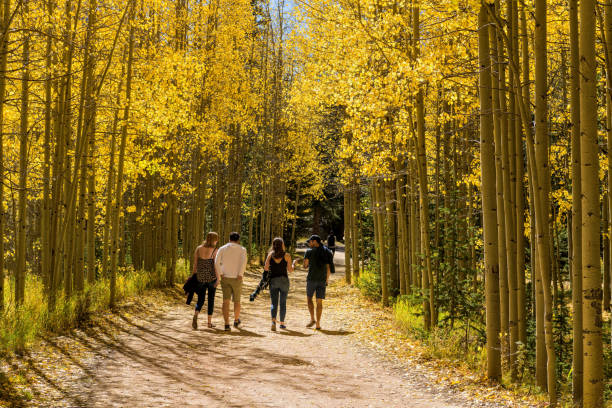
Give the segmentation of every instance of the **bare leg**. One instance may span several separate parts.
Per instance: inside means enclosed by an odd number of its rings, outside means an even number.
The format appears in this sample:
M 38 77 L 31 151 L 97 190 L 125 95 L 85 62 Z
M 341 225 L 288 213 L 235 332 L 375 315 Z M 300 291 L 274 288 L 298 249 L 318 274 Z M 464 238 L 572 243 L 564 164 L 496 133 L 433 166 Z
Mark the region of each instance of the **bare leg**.
M 317 299 L 317 310 L 316 308 L 317 315 L 316 326 L 317 328 L 321 328 L 320 324 L 323 307 L 322 299 Z
M 307 297 L 308 308 L 310 313 L 311 319 L 311 323 L 314 322 L 315 322 L 314 309 L 314 305 L 312 297 L 308 298 Z
M 235 320 L 239 320 L 240 316 L 241 307 L 241 303 L 239 302 L 234 302 L 234 312 Z
M 225 325 L 229 325 L 229 307 L 230 301 L 229 299 L 225 300 L 225 298 L 223 301 L 222 310 L 225 323 Z

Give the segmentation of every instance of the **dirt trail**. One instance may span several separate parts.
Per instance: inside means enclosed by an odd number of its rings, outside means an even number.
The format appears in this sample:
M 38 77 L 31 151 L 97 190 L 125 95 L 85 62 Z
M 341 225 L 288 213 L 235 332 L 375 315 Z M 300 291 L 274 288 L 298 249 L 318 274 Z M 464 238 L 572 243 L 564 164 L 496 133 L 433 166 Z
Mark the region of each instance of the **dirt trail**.
M 419 368 L 401 367 L 359 343 L 331 307 L 324 311 L 321 331 L 305 328 L 309 318 L 305 300 L 305 271 L 296 271 L 291 280 L 286 319 L 289 330 L 270 331 L 269 294 L 264 291 L 254 303 L 248 302 L 248 295 L 260 277 L 251 274 L 246 277 L 243 298 L 242 328 L 224 332 L 220 310 L 221 292 L 217 292 L 214 320 L 217 329 L 205 328 L 205 316 L 201 316 L 200 325 L 204 327 L 196 331 L 191 328 L 192 307 L 178 302 L 165 310 L 145 316 L 121 315 L 122 324 L 117 333 L 77 334 L 69 347 L 48 342 L 78 369 L 53 379 L 47 377 L 45 387 L 57 396 L 37 406 L 122 407 L 359 407 L 413 407 L 418 408 L 499 406 L 471 400 L 463 394 L 434 384 Z M 343 279 L 343 267 L 339 265 L 333 279 Z M 337 254 L 337 263 L 342 264 L 342 254 Z M 81 344 L 82 351 L 77 350 L 74 344 Z M 338 296 L 335 291 L 328 296 Z
M 220 292 L 217 293 L 215 317 L 217 328 L 193 331 L 190 326 L 191 308 L 185 305 L 176 306 L 161 318 L 150 319 L 145 325 L 135 325 L 129 333 L 122 336 L 119 346 L 96 368 L 86 405 L 98 407 L 121 406 L 141 407 L 206 406 L 260 407 L 456 407 L 480 405 L 461 400 L 449 390 L 428 391 L 428 385 L 412 381 L 409 374 L 350 341 L 351 332 L 345 331 L 340 322 L 332 320 L 332 310 L 325 312 L 320 332 L 304 327 L 309 318 L 304 296 L 305 272 L 297 271 L 291 278 L 291 291 L 288 299 L 287 330 L 274 333 L 270 329 L 268 292 L 263 293 L 254 303 L 243 303 L 242 328 L 228 333 L 221 331 Z M 256 279 L 254 275 L 245 280 L 245 296 L 254 287 Z M 339 267 L 334 279 L 343 278 L 343 268 Z

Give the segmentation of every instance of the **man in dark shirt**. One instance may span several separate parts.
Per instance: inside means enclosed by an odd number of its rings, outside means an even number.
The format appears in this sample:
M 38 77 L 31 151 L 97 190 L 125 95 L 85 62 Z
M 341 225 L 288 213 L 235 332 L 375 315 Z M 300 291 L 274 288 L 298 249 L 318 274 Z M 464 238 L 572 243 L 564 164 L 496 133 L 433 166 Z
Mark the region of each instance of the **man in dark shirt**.
M 330 272 L 329 257 L 318 235 L 312 235 L 308 241 L 310 248 L 306 251 L 304 259 L 304 267 L 308 268 L 307 281 L 307 299 L 309 311 L 311 316 L 311 320 L 307 327 L 311 327 L 316 324 L 316 329 L 320 331 L 321 327 L 320 323 L 323 307 L 322 302 L 325 297 L 326 287 L 329 280 Z M 315 310 L 313 300 L 315 293 L 317 302 L 316 313 L 316 321 L 315 318 Z

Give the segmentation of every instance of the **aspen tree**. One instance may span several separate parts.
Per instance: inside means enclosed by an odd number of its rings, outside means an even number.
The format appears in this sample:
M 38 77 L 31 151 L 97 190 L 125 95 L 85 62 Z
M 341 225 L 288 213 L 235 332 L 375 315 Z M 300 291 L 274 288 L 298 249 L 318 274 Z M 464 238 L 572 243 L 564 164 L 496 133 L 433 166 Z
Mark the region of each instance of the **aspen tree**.
M 409 265 L 408 256 L 408 230 L 405 192 L 403 186 L 405 183 L 405 177 L 397 175 L 396 180 L 395 188 L 396 192 L 396 197 L 398 212 L 397 218 L 399 238 L 398 247 L 399 255 L 400 277 L 400 295 L 404 295 L 408 294 L 410 287 L 410 281 L 408 265 Z M 355 191 L 355 204 L 357 208 L 357 211 L 355 215 L 359 212 L 359 191 Z M 399 165 L 395 165 L 396 172 L 399 172 Z M 355 234 L 358 234 L 356 224 L 355 229 Z M 359 267 L 359 261 L 357 261 L 357 271 Z
M 344 239 L 345 249 L 344 253 L 345 269 L 345 278 L 347 283 L 350 284 L 352 280 L 351 275 L 352 268 L 351 267 L 351 262 L 352 242 L 351 235 L 352 231 L 351 226 L 351 215 L 352 211 L 350 194 L 348 186 L 344 186 L 344 218 L 345 222 L 344 227 Z
M 51 294 L 55 289 L 50 266 L 51 250 L 50 246 L 51 220 L 50 214 L 52 205 L 50 196 L 51 192 L 50 188 L 51 184 L 51 154 L 52 110 L 52 86 L 53 82 L 52 65 L 52 48 L 53 44 L 52 25 L 51 21 L 53 6 L 52 1 L 47 1 L 45 6 L 48 13 L 47 28 L 46 32 L 47 36 L 45 51 L 45 87 L 44 136 L 43 187 L 43 192 L 40 222 L 41 248 L 41 270 L 46 290 L 50 294 L 49 299 L 53 297 Z
M 425 296 L 428 300 L 424 307 L 424 321 L 426 330 L 430 330 L 432 326 L 436 324 L 434 298 L 433 288 L 434 284 L 430 253 L 429 236 L 429 209 L 426 156 L 424 112 L 423 89 L 420 88 L 416 97 L 416 123 L 417 133 L 416 150 L 418 177 L 421 244 L 420 250 L 422 255 L 423 269 L 422 289 Z M 418 43 L 420 39 L 419 18 L 419 7 L 414 5 L 413 14 L 416 50 L 418 50 Z
M 495 170 L 496 180 L 496 208 L 498 243 L 499 271 L 500 293 L 500 327 L 502 335 L 502 352 L 505 359 L 509 359 L 508 334 L 509 315 L 508 266 L 505 216 L 504 205 L 504 179 L 502 157 L 502 134 L 505 130 L 504 120 L 502 111 L 500 91 L 502 86 L 499 72 L 501 64 L 499 59 L 500 53 L 498 48 L 499 44 L 497 37 L 498 35 L 495 29 L 495 25 L 491 24 L 489 35 L 491 51 L 492 65 L 492 89 L 494 129 Z M 498 1 L 490 7 L 497 17 L 498 13 Z
M 352 201 L 351 210 L 351 227 L 352 249 L 352 275 L 356 280 L 359 276 L 360 272 L 360 262 L 359 239 L 359 228 L 358 215 L 360 212 L 360 189 L 359 184 L 355 181 L 353 181 L 352 188 L 352 193 L 350 197 Z
M 20 124 L 19 138 L 20 142 L 19 155 L 19 197 L 16 240 L 16 246 L 15 259 L 16 263 L 15 280 L 15 301 L 18 306 L 24 302 L 26 267 L 26 223 L 27 177 L 27 157 L 29 133 L 29 103 L 30 59 L 30 32 L 26 29 L 23 33 L 22 58 L 21 97 Z M 22 5 L 22 23 L 26 24 L 28 9 L 28 2 L 25 0 Z
M 546 0 L 536 0 L 534 48 L 535 54 L 535 150 L 537 161 L 537 184 L 534 184 L 534 205 L 543 211 L 542 218 L 543 226 L 537 226 L 537 237 L 538 243 L 537 256 L 541 267 L 538 272 L 541 282 L 543 302 L 543 309 L 535 310 L 539 317 L 543 317 L 544 323 L 547 366 L 546 385 L 552 405 L 556 403 L 556 370 L 553 334 L 553 302 L 550 293 L 551 253 L 549 224 L 550 214 L 550 176 L 548 152 L 549 146 L 548 137 L 547 64 L 546 40 L 547 34 L 546 16 L 547 12 Z M 536 173 L 531 173 L 534 178 Z
M 119 149 L 117 176 L 116 186 L 113 203 L 113 219 L 111 228 L 112 234 L 110 255 L 111 259 L 110 274 L 110 306 L 114 307 L 116 296 L 117 256 L 120 224 L 119 226 L 120 213 L 122 208 L 123 176 L 126 144 L 130 113 L 132 84 L 132 75 L 134 52 L 135 22 L 134 19 L 135 7 L 134 0 L 131 0 L 130 5 L 128 48 L 126 75 L 125 104 Z
M 582 293 L 584 374 L 583 381 L 583 407 L 603 407 L 603 367 L 601 302 L 602 298 L 600 260 L 600 228 L 598 160 L 597 123 L 597 109 L 595 39 L 596 15 L 595 2 L 591 0 L 582 0 L 579 5 L 580 29 L 579 37 L 580 73 L 580 131 L 582 222 Z
M 608 234 L 605 232 L 609 230 L 609 212 L 608 203 L 609 201 L 608 196 L 608 192 L 604 192 L 601 207 L 602 224 L 603 236 L 602 234 L 603 244 L 603 310 L 609 310 L 610 306 L 610 242 Z
M 512 380 L 516 382 L 517 374 L 517 368 L 515 362 L 519 339 L 519 329 L 518 325 L 519 313 L 519 295 L 517 261 L 516 210 L 516 141 L 516 113 L 513 75 L 509 75 L 509 85 L 506 89 L 505 67 L 501 66 L 500 71 L 500 81 L 503 85 L 500 91 L 503 96 L 502 103 L 503 113 L 506 113 L 507 133 L 502 136 L 502 151 L 504 186 L 504 210 L 506 229 L 507 257 L 508 267 L 509 307 L 509 358 Z M 507 4 L 508 30 L 509 41 L 507 45 L 508 60 L 514 51 L 514 41 L 516 25 L 514 18 L 514 1 L 510 0 Z M 503 42 L 500 34 L 498 39 L 499 48 L 503 50 Z M 506 102 L 505 90 L 508 94 L 508 110 L 504 109 Z
M 0 72 L 6 72 L 8 56 L 9 31 L 10 15 L 10 0 L 4 0 L 0 5 L 2 13 L 0 15 L 2 25 L 0 33 L 2 37 L 0 37 Z M 4 286 L 5 282 L 4 259 L 4 236 L 5 224 L 4 201 L 4 183 L 0 182 L 0 238 L 0 267 L 0 311 L 4 310 Z M 4 165 L 5 160 L 4 155 L 4 139 L 5 117 L 6 87 L 6 75 L 0 75 L 0 179 L 4 179 L 5 170 Z
M 383 215 L 384 207 L 384 180 L 382 177 L 375 180 L 374 183 L 375 208 L 374 209 L 378 227 L 377 230 L 377 240 L 379 243 L 378 247 L 380 272 L 382 293 L 382 306 L 389 306 L 389 296 L 387 270 L 387 258 L 385 248 L 385 241 L 384 237 L 385 231 L 385 224 Z
M 612 194 L 610 194 L 610 174 L 612 174 L 612 151 L 609 150 L 612 146 L 612 90 L 611 92 L 612 83 L 612 2 L 608 0 L 605 4 L 604 23 L 605 43 L 606 81 L 607 86 L 606 99 L 607 140 L 608 152 L 608 196 L 607 209 L 609 217 L 612 214 Z M 604 308 L 610 310 L 610 275 L 612 271 L 608 268 L 604 270 L 604 277 L 608 277 L 608 283 L 604 282 L 604 293 L 607 289 L 608 295 L 607 305 L 604 301 Z M 612 245 L 610 245 L 610 237 L 612 230 L 612 221 L 604 232 L 607 233 L 608 253 L 608 259 L 612 258 Z
M 581 113 L 580 104 L 579 45 L 578 22 L 578 0 L 569 0 L 570 44 L 570 109 L 571 131 L 571 155 L 572 195 L 571 230 L 572 249 L 570 254 L 572 293 L 572 307 L 573 311 L 572 328 L 572 383 L 573 401 L 575 405 L 580 406 L 582 402 L 583 372 L 582 297 L 582 210 L 581 191 L 581 160 L 580 121 Z
M 524 254 L 525 244 L 524 228 L 525 212 L 524 204 L 525 202 L 525 189 L 523 183 L 524 176 L 523 139 L 523 134 L 532 130 L 523 123 L 516 126 L 518 134 L 516 139 L 517 163 L 516 161 L 517 173 L 517 191 L 516 195 L 517 199 L 517 268 L 519 271 L 519 337 L 522 343 L 526 345 L 527 337 L 526 291 L 525 278 L 525 258 Z M 524 7 L 522 7 L 520 16 L 521 46 L 522 61 L 521 68 L 523 79 L 521 83 L 518 73 L 514 73 L 515 99 L 517 110 L 520 117 L 521 97 L 526 105 L 529 100 L 529 59 L 526 20 Z M 516 23 L 514 42 L 514 51 L 512 58 L 518 71 L 519 51 L 519 15 L 517 2 L 514 3 L 514 19 Z
M 480 145 L 482 189 L 482 195 L 485 268 L 485 278 L 487 346 L 487 375 L 489 379 L 496 381 L 501 380 L 501 359 L 499 335 L 500 331 L 499 308 L 499 275 L 498 240 L 496 215 L 495 166 L 491 72 L 491 67 L 489 43 L 489 22 L 487 6 L 483 1 L 480 8 L 478 24 L 479 66 L 480 124 Z
M 394 195 L 391 187 L 396 183 L 389 179 L 384 179 L 383 181 L 385 210 L 385 244 L 387 256 L 388 272 L 390 287 L 392 296 L 396 296 L 399 288 L 399 280 L 397 264 L 397 245 L 396 238 L 397 234 L 396 225 L 396 213 Z M 351 218 L 353 211 L 351 207 Z M 431 290 L 434 290 L 432 286 Z

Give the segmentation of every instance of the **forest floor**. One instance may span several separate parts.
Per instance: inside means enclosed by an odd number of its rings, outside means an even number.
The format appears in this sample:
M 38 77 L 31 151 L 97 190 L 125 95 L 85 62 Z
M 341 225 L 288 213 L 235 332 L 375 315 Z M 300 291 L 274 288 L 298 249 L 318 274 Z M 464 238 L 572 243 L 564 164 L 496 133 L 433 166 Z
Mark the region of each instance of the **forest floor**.
M 0 406 L 27 407 L 174 407 L 182 406 L 257 407 L 476 407 L 535 406 L 527 402 L 519 400 L 498 387 L 488 387 L 479 380 L 480 374 L 466 380 L 466 374 L 453 368 L 420 362 L 418 354 L 405 353 L 413 346 L 396 336 L 398 343 L 375 337 L 375 329 L 394 330 L 390 314 L 375 306 L 356 302 L 357 291 L 344 284 L 343 254 L 337 253 L 338 268 L 329 287 L 320 332 L 304 327 L 309 320 L 305 299 L 305 272 L 299 269 L 292 277 L 287 309 L 288 330 L 270 331 L 268 291 L 263 292 L 254 303 L 248 302 L 248 295 L 258 282 L 259 273 L 247 273 L 243 290 L 242 327 L 225 333 L 220 310 L 221 290 L 216 291 L 215 329 L 206 328 L 204 315 L 200 319 L 200 330 L 191 329 L 192 306 L 186 306 L 180 289 L 155 291 L 143 297 L 126 302 L 117 311 L 95 317 L 89 326 L 57 337 L 46 338 L 22 356 L 6 357 L 0 361 Z

